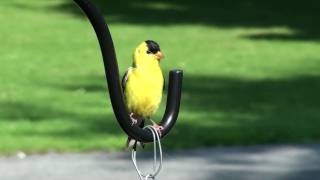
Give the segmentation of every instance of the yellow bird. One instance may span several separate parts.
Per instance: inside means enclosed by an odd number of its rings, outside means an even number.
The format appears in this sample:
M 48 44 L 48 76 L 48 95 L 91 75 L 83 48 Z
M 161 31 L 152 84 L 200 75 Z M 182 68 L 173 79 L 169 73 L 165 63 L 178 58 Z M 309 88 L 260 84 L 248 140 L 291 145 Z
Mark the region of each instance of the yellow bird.
M 133 62 L 132 66 L 126 72 L 122 80 L 122 87 L 123 87 L 126 104 L 129 111 L 132 122 L 132 126 L 136 124 L 140 127 L 144 127 L 144 120 L 149 119 L 160 134 L 163 127 L 158 125 L 150 119 L 152 115 L 156 112 L 161 102 L 164 85 L 164 78 L 160 66 L 160 60 L 164 57 L 160 49 L 159 44 L 152 40 L 148 40 L 141 43 L 135 50 L 133 56 Z M 130 147 L 136 148 L 136 144 L 141 144 L 134 139 L 128 138 L 127 146 Z

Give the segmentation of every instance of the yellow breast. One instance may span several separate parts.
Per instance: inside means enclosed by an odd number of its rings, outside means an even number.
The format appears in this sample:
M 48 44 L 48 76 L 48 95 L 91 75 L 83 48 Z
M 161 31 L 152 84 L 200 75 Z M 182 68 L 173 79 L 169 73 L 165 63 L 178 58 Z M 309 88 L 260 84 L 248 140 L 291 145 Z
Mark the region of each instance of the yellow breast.
M 125 93 L 126 100 L 129 111 L 143 117 L 149 117 L 154 114 L 157 110 L 161 101 L 162 97 L 163 85 L 164 81 L 163 76 L 161 70 L 159 66 L 156 66 L 143 69 L 135 68 L 131 69 L 128 73 L 128 79 L 126 84 Z

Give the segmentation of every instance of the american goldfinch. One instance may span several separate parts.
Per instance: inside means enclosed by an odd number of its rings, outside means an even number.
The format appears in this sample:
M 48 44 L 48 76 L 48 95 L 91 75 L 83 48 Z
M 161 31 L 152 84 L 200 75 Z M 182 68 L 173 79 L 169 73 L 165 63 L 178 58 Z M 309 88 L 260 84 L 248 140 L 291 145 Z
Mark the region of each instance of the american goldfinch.
M 152 40 L 148 40 L 141 43 L 135 50 L 133 54 L 133 62 L 132 67 L 128 68 L 122 80 L 122 86 L 124 91 L 124 95 L 127 107 L 130 113 L 130 117 L 132 121 L 132 125 L 137 124 L 140 128 L 144 127 L 144 120 L 149 119 L 160 135 L 163 127 L 158 125 L 150 119 L 151 117 L 157 110 L 161 101 L 164 87 L 164 78 L 160 66 L 160 60 L 164 57 L 160 49 L 159 44 Z M 142 144 L 129 137 L 127 143 L 127 147 L 131 147 L 136 148 L 136 146 Z

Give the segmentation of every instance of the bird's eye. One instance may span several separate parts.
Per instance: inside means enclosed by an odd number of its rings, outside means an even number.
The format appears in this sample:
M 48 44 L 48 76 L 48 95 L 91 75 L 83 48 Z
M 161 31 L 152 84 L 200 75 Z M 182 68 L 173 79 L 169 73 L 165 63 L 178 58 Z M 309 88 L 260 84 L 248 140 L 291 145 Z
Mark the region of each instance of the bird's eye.
M 151 51 L 149 50 L 145 53 L 150 54 L 151 54 Z

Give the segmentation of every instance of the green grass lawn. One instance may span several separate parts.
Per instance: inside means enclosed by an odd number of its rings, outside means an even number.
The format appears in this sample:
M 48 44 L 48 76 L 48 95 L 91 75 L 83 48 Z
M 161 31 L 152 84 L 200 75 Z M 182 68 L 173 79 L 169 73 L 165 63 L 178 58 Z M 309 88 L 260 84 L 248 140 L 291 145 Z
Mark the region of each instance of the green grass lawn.
M 261 2 L 257 0 L 223 1 L 206 1 L 201 2 L 175 0 L 171 1 L 160 0 L 153 4 L 146 0 L 109 2 L 95 0 L 106 15 L 115 43 L 120 69 L 122 73 L 131 65 L 132 50 L 143 40 L 153 39 L 159 42 L 167 58 L 161 63 L 166 75 L 170 69 L 180 68 L 185 71 L 181 112 L 175 129 L 163 141 L 167 148 L 183 148 L 204 147 L 218 145 L 240 145 L 275 143 L 299 143 L 320 142 L 320 23 L 317 19 L 320 13 L 317 9 L 318 2 L 299 4 L 290 1 L 279 3 L 275 1 Z M 101 57 L 95 35 L 91 27 L 80 11 L 70 0 L 57 0 L 53 1 L 39 0 L 0 0 L 0 153 L 11 153 L 21 150 L 28 152 L 112 150 L 123 149 L 127 138 L 118 125 L 113 115 L 106 87 Z M 160 119 L 164 111 L 162 106 L 154 120 Z

